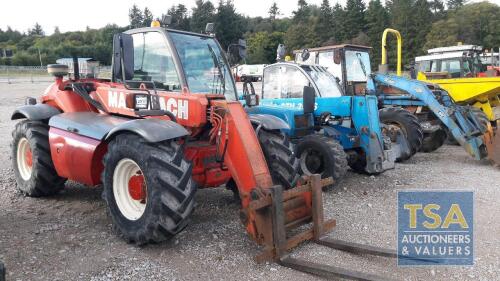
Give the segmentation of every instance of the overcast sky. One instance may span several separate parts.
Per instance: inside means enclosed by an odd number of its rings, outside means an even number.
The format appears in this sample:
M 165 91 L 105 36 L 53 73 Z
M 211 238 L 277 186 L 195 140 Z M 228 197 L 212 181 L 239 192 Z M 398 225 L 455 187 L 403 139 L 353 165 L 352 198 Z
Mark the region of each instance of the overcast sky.
M 128 10 L 135 3 L 142 9 L 147 6 L 153 13 L 155 17 L 160 16 L 164 13 L 174 4 L 184 3 L 189 9 L 194 6 L 195 0 L 114 0 L 87 0 L 83 1 L 41 0 L 2 0 L 0 7 L 0 28 L 4 30 L 9 26 L 16 30 L 25 31 L 33 26 L 35 22 L 39 23 L 47 34 L 51 34 L 57 25 L 61 32 L 83 30 L 88 26 L 92 28 L 99 28 L 104 26 L 109 23 L 115 23 L 121 26 L 128 25 Z M 234 4 L 238 13 L 250 16 L 267 16 L 267 12 L 273 1 L 271 0 L 234 0 Z M 279 8 L 284 16 L 290 16 L 297 6 L 297 0 L 276 0 Z M 310 4 L 315 4 L 320 5 L 323 0 L 306 0 Z M 338 2 L 344 4 L 346 0 L 330 0 L 331 6 Z M 489 1 L 500 5 L 500 0 L 489 0 Z M 212 2 L 217 6 L 218 0 L 212 0 Z M 472 0 L 476 2 L 480 0 Z

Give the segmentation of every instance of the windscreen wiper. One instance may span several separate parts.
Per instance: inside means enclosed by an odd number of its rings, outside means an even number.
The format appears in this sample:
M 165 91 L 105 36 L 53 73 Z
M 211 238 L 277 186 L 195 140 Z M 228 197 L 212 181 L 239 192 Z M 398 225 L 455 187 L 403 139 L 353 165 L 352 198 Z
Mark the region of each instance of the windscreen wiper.
M 225 94 L 225 80 L 220 63 L 212 47 L 207 43 L 208 48 L 211 54 L 212 58 L 214 64 L 217 68 L 219 75 L 217 75 L 221 80 L 220 87 L 221 85 L 222 90 L 222 94 Z M 218 80 L 217 81 L 218 83 Z M 217 94 L 217 91 L 216 92 Z
M 363 72 L 365 77 L 367 77 L 367 74 L 365 66 L 361 58 L 361 53 L 357 52 L 359 53 L 356 53 L 356 55 L 357 57 Z

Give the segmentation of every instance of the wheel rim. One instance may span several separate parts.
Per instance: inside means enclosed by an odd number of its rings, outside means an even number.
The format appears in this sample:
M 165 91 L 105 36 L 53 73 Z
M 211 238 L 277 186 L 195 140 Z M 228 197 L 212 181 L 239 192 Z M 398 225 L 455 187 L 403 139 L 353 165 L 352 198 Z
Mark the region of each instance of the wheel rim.
M 17 164 L 19 173 L 22 179 L 26 181 L 30 179 L 31 178 L 33 162 L 32 150 L 28 141 L 26 138 L 21 138 L 18 143 L 17 152 Z
M 324 170 L 324 159 L 318 151 L 311 149 L 307 149 L 301 154 L 300 159 L 300 165 L 302 170 L 306 175 L 319 174 L 323 174 Z
M 123 216 L 130 220 L 138 220 L 144 213 L 147 203 L 147 186 L 142 172 L 137 163 L 130 159 L 126 158 L 119 161 L 114 171 L 113 178 L 113 192 L 116 204 Z
M 392 142 L 396 142 L 397 140 L 398 131 L 400 131 L 404 134 L 405 138 L 407 135 L 405 130 L 404 127 L 397 123 L 381 123 L 385 125 L 385 127 L 382 131 L 382 134 L 389 137 L 391 141 Z

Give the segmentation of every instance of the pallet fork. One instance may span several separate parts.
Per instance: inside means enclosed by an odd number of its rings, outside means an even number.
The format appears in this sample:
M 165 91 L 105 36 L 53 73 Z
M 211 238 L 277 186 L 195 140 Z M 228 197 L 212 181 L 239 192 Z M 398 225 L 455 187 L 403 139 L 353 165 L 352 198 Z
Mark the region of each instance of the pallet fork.
M 317 244 L 335 249 L 358 254 L 367 254 L 385 257 L 397 257 L 397 252 L 392 250 L 366 245 L 339 240 L 329 238 L 324 235 L 336 226 L 336 219 L 330 219 L 325 221 L 323 213 L 322 187 L 330 184 L 334 181 L 331 178 L 322 180 L 319 175 L 313 175 L 307 183 L 292 190 L 283 191 L 282 186 L 275 186 L 270 189 L 270 198 L 266 197 L 252 202 L 251 207 L 258 209 L 262 209 L 267 207 L 271 208 L 272 227 L 273 235 L 273 244 L 267 246 L 262 253 L 254 258 L 259 263 L 267 261 L 274 261 L 283 266 L 304 272 L 330 278 L 344 278 L 356 280 L 392 280 L 388 278 L 363 272 L 350 270 L 344 268 L 312 262 L 291 257 L 288 252 L 303 242 L 310 240 Z M 312 197 L 311 215 L 312 223 L 312 227 L 306 230 L 288 237 L 287 230 L 291 230 L 296 227 L 303 224 L 291 223 L 285 224 L 286 218 L 286 211 L 291 201 L 305 192 L 310 192 Z M 302 223 L 308 220 L 304 217 Z

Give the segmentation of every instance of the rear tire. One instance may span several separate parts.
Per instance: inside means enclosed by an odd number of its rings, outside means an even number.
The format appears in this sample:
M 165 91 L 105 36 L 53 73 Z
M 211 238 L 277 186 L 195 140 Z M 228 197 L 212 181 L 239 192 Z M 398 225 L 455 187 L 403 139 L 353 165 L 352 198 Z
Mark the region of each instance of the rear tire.
M 192 164 L 185 160 L 182 147 L 173 140 L 169 140 L 157 143 L 149 143 L 137 135 L 125 134 L 118 136 L 109 143 L 108 151 L 104 157 L 104 171 L 102 177 L 104 188 L 103 196 L 107 203 L 109 212 L 116 227 L 126 240 L 139 244 L 143 244 L 151 242 L 159 242 L 169 239 L 186 227 L 194 206 L 195 184 L 191 177 Z M 136 189 L 132 189 L 132 178 L 136 176 L 141 176 L 139 196 Z M 123 187 L 123 183 L 129 184 Z
M 318 134 L 304 136 L 297 145 L 297 156 L 299 157 L 301 173 L 307 175 L 316 174 L 320 174 L 322 178 L 332 177 L 337 182 L 347 174 L 348 165 L 347 156 L 341 144 L 333 138 Z
M 379 117 L 382 123 L 396 125 L 400 128 L 407 139 L 410 146 L 410 154 L 404 157 L 398 157 L 395 161 L 400 162 L 407 160 L 411 157 L 418 152 L 422 145 L 424 136 L 422 128 L 417 117 L 409 112 L 401 108 L 397 107 L 389 107 L 387 108 L 383 108 L 379 110 Z
M 11 158 L 18 189 L 26 196 L 35 197 L 47 196 L 55 194 L 64 188 L 66 179 L 58 176 L 53 164 L 50 151 L 49 138 L 49 127 L 44 122 L 25 120 L 16 124 L 15 128 L 12 133 L 13 140 L 11 144 Z

